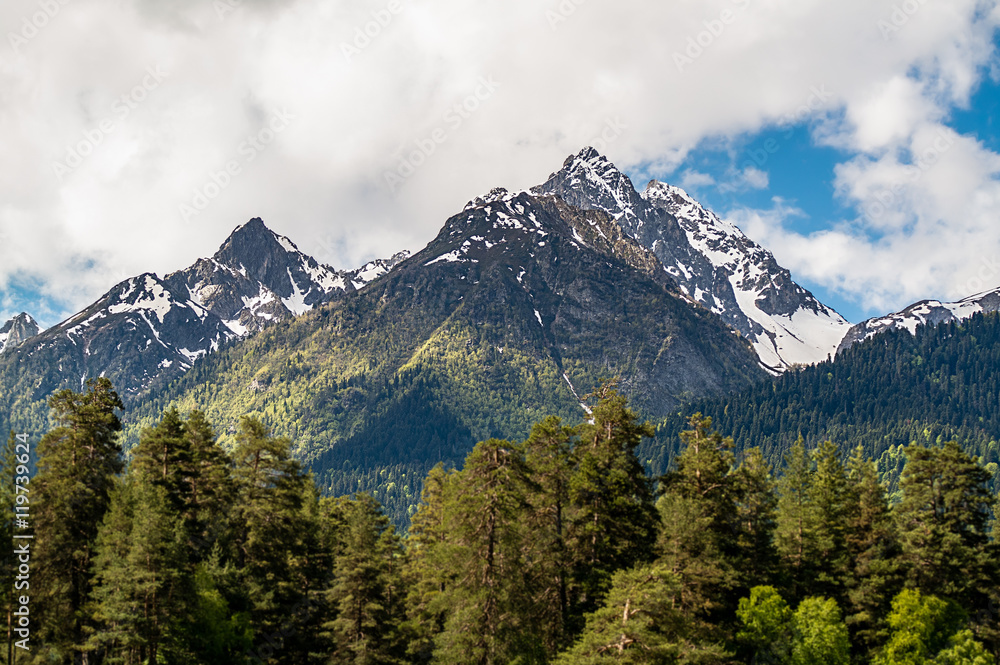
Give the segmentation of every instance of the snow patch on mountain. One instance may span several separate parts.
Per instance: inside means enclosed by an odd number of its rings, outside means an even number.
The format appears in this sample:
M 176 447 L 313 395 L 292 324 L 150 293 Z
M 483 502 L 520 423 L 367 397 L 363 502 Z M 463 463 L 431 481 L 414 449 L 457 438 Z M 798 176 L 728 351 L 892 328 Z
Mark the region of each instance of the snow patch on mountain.
M 1000 311 L 1000 288 L 970 296 L 957 302 L 944 302 L 937 300 L 926 300 L 918 302 L 896 313 L 870 319 L 853 326 L 838 348 L 839 353 L 862 341 L 869 339 L 880 333 L 892 330 L 903 329 L 914 334 L 919 326 L 934 326 L 942 323 L 967 320 L 976 314 Z
M 562 168 L 533 192 L 556 194 L 572 205 L 586 209 L 599 209 L 609 213 L 630 236 L 653 253 L 686 296 L 715 313 L 752 343 L 764 367 L 777 373 L 797 364 L 811 364 L 830 358 L 852 325 L 792 280 L 789 272 L 777 264 L 772 254 L 744 234 L 738 227 L 717 217 L 681 188 L 652 180 L 642 193 L 637 192 L 630 179 L 596 150 L 588 148 L 567 159 Z
M 39 326 L 33 318 L 26 313 L 22 312 L 6 322 L 0 328 L 0 354 L 13 349 L 21 345 L 33 337 L 37 336 L 41 331 Z

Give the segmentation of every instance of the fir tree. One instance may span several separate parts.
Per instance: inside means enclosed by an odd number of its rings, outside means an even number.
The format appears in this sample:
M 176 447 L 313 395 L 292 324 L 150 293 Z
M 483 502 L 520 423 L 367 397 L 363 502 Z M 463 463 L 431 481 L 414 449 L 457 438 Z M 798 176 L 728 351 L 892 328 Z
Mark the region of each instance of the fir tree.
M 525 446 L 525 456 L 529 471 L 535 484 L 529 493 L 531 511 L 528 525 L 533 545 L 531 555 L 537 562 L 532 573 L 531 587 L 535 590 L 533 601 L 537 614 L 537 620 L 545 632 L 543 639 L 547 653 L 551 656 L 557 653 L 566 645 L 568 635 L 582 628 L 582 617 L 574 617 L 570 610 L 572 571 L 572 558 L 568 543 L 571 538 L 570 527 L 573 516 L 573 507 L 570 500 L 570 485 L 574 469 L 573 445 L 574 429 L 563 426 L 559 418 L 551 417 L 533 427 Z
M 317 615 L 309 597 L 309 576 L 304 574 L 309 550 L 308 541 L 318 528 L 305 520 L 304 504 L 310 479 L 302 472 L 300 464 L 291 458 L 289 439 L 274 437 L 260 421 L 245 416 L 241 421 L 233 457 L 235 466 L 234 475 L 238 493 L 233 512 L 235 557 L 240 582 L 251 617 L 255 640 L 253 656 L 267 663 L 296 663 L 305 660 L 309 646 L 300 631 Z
M 814 471 L 801 438 L 786 454 L 784 472 L 778 484 L 779 497 L 775 540 L 778 551 L 789 577 L 789 588 L 793 599 L 801 598 L 812 588 L 813 566 L 819 561 L 816 557 L 815 510 L 813 498 L 813 481 Z
M 845 467 L 841 461 L 839 449 L 833 442 L 825 441 L 813 453 L 815 468 L 812 478 L 810 500 L 813 509 L 811 513 L 814 522 L 811 530 L 814 535 L 814 555 L 820 564 L 815 567 L 815 576 L 808 593 L 834 599 L 839 606 L 846 603 L 845 583 L 849 576 L 850 560 L 847 542 L 848 516 L 854 502 Z
M 443 630 L 449 606 L 447 593 L 455 582 L 456 573 L 452 568 L 448 542 L 449 532 L 445 522 L 445 501 L 451 492 L 450 485 L 457 477 L 457 471 L 446 472 L 442 464 L 438 464 L 429 473 L 424 482 L 420 506 L 413 518 L 406 545 L 407 554 L 404 575 L 407 592 L 405 630 L 409 640 L 408 655 L 414 663 L 428 663 L 432 657 L 435 636 Z
M 778 554 L 774 543 L 776 524 L 778 500 L 771 467 L 760 450 L 754 447 L 746 452 L 735 476 L 737 502 L 736 511 L 738 522 L 736 547 L 738 551 L 735 566 L 740 575 L 739 588 L 748 592 L 751 587 L 764 583 L 771 584 L 777 582 L 778 568 Z
M 191 606 L 195 591 L 186 548 L 186 539 L 182 523 L 165 488 L 137 477 L 123 482 L 115 493 L 97 540 L 95 563 L 95 623 L 99 626 L 89 639 L 86 647 L 111 663 L 135 664 L 182 661 L 189 656 L 187 644 L 188 632 L 192 627 Z
M 443 509 L 447 535 L 445 544 L 455 575 L 453 583 L 443 591 L 449 610 L 443 629 L 435 638 L 434 663 L 462 665 L 498 665 L 518 660 L 525 663 L 544 662 L 539 636 L 540 626 L 534 621 L 530 598 L 531 589 L 527 587 L 526 533 L 523 518 L 527 513 L 528 473 L 521 448 L 506 441 L 491 439 L 477 444 L 452 484 Z
M 117 475 L 123 468 L 118 440 L 121 424 L 116 412 L 124 406 L 107 378 L 88 380 L 85 394 L 63 389 L 48 400 L 56 426 L 42 438 L 38 446 L 38 472 L 33 484 L 37 506 L 34 511 L 37 537 L 33 559 L 38 573 L 32 584 L 37 586 L 35 607 L 39 608 L 38 639 L 51 659 L 66 662 L 79 660 L 89 622 L 87 607 L 91 598 L 95 539 L 110 502 L 110 494 Z
M 940 448 L 925 448 L 913 446 L 907 449 L 907 462 L 902 480 L 903 499 L 894 509 L 902 540 L 909 582 L 926 594 L 955 599 L 974 607 L 986 607 L 989 602 L 989 590 L 998 586 L 997 567 L 989 542 L 988 526 L 993 498 L 988 488 L 989 474 L 954 442 L 949 442 Z
M 339 499 L 328 509 L 339 514 L 335 519 L 343 524 L 338 533 L 332 585 L 325 593 L 335 618 L 324 626 L 332 643 L 332 653 L 329 663 L 339 665 L 396 665 L 404 662 L 405 644 L 400 628 L 403 617 L 403 601 L 405 597 L 401 568 L 403 552 L 400 540 L 376 501 L 367 495 L 360 495 L 354 499 Z
M 901 590 L 903 582 L 899 556 L 899 542 L 885 489 L 880 482 L 875 464 L 864 456 L 862 449 L 857 448 L 848 462 L 848 477 L 852 487 L 852 502 L 846 518 L 846 540 L 851 568 L 844 581 L 847 593 L 846 621 L 861 651 L 870 653 L 882 642 L 886 618 L 890 612 L 892 598 Z
M 690 419 L 691 429 L 680 434 L 684 447 L 677 459 L 677 469 L 663 477 L 663 494 L 658 503 L 661 525 L 658 543 L 659 562 L 675 575 L 680 585 L 679 604 L 705 625 L 716 624 L 737 607 L 730 593 L 736 585 L 737 572 L 734 567 L 737 557 L 739 523 L 737 477 L 732 473 L 734 460 L 732 452 L 733 442 L 711 429 L 711 421 L 697 414 Z
M 577 464 L 570 482 L 570 499 L 574 507 L 574 516 L 570 528 L 572 535 L 570 546 L 574 553 L 574 586 L 579 590 L 571 610 L 577 614 L 598 608 L 615 572 L 649 559 L 655 542 L 657 518 L 649 479 L 634 453 L 644 437 L 652 437 L 655 431 L 650 424 L 639 422 L 635 414 L 627 408 L 626 399 L 618 393 L 614 382 L 606 382 L 590 398 L 592 405 L 592 421 L 581 425 L 576 450 Z

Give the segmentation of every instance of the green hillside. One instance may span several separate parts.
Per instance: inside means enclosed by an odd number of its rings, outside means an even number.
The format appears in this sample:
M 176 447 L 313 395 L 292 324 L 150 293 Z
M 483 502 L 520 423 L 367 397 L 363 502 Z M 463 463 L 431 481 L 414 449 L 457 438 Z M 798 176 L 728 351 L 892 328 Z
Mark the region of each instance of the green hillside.
M 760 447 L 772 462 L 777 463 L 800 434 L 812 445 L 829 438 L 846 450 L 861 445 L 865 454 L 879 460 L 882 473 L 895 477 L 903 461 L 900 447 L 912 443 L 935 444 L 956 438 L 996 475 L 1000 452 L 1000 314 L 977 315 L 966 322 L 919 328 L 915 336 L 903 330 L 881 334 L 844 352 L 833 361 L 787 373 L 776 380 L 759 384 L 730 396 L 694 401 L 660 423 L 656 442 L 648 443 L 640 453 L 656 473 L 668 468 L 677 449 L 677 434 L 684 429 L 684 418 L 697 410 L 711 417 L 716 427 L 734 438 L 739 448 Z
M 278 433 L 293 438 L 296 455 L 313 470 L 324 493 L 343 494 L 359 490 L 372 491 L 399 524 L 415 509 L 423 477 L 435 463 L 458 464 L 477 441 L 492 437 L 524 438 L 533 422 L 552 413 L 576 424 L 585 418 L 580 399 L 605 377 L 621 377 L 622 388 L 645 416 L 660 418 L 694 396 L 735 390 L 765 378 L 750 347 L 710 313 L 684 300 L 654 257 L 625 236 L 609 215 L 570 208 L 555 198 L 522 194 L 473 206 L 451 220 L 426 249 L 369 287 L 288 323 L 279 324 L 207 358 L 171 386 L 130 409 L 126 433 L 130 442 L 169 406 L 203 409 L 227 442 L 244 414 L 259 417 Z

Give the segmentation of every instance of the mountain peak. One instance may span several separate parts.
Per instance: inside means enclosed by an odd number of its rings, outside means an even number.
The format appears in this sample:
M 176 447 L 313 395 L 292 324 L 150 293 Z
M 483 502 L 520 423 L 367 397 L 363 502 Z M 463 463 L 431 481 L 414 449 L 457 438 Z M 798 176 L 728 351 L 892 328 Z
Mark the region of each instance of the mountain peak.
M 918 326 L 936 326 L 942 323 L 964 321 L 979 313 L 988 313 L 1000 311 L 1000 287 L 970 296 L 956 302 L 945 302 L 938 300 L 923 300 L 913 304 L 898 312 L 866 320 L 852 327 L 842 341 L 838 349 L 838 354 L 856 344 L 883 332 L 900 329 L 904 329 L 915 335 Z
M 32 337 L 36 336 L 40 332 L 40 328 L 37 323 L 29 314 L 22 312 L 5 323 L 0 329 L 0 353 L 19 346 Z

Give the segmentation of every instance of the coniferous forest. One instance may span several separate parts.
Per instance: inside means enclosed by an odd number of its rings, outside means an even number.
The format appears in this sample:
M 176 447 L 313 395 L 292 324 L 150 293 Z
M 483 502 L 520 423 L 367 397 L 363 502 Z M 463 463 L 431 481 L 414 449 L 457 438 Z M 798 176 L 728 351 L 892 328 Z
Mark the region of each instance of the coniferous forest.
M 698 413 L 689 418 L 669 471 L 650 478 L 635 452 L 656 430 L 634 414 L 611 382 L 587 397 L 593 417 L 575 428 L 552 416 L 535 425 L 526 441 L 483 440 L 457 470 L 437 466 L 424 481 L 422 500 L 406 535 L 398 532 L 371 496 L 321 497 L 313 478 L 290 455 L 290 440 L 274 436 L 258 420 L 244 418 L 231 449 L 220 448 L 212 425 L 201 412 L 166 411 L 126 456 L 120 445 L 122 404 L 107 378 L 90 381 L 82 394 L 64 389 L 49 400 L 55 425 L 38 444 L 37 474 L 30 480 L 32 651 L 13 650 L 11 632 L 0 661 L 24 663 L 221 664 L 586 664 L 590 663 L 995 664 L 1000 650 L 1000 543 L 996 541 L 998 503 L 989 472 L 957 442 L 908 446 L 892 501 L 873 461 L 861 447 L 845 458 L 836 444 L 795 442 L 776 468 L 759 449 L 738 446 Z M 3 454 L 2 499 L 13 514 L 13 469 L 19 463 L 13 434 Z M 8 617 L 19 601 L 5 588 Z

